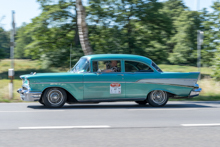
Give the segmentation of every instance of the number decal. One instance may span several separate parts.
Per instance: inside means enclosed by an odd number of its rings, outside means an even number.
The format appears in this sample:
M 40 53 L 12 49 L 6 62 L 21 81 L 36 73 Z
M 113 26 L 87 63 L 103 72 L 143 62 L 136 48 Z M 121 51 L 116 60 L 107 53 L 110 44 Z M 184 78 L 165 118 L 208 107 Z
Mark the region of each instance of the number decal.
M 110 94 L 121 94 L 121 84 L 119 83 L 111 83 L 110 86 Z

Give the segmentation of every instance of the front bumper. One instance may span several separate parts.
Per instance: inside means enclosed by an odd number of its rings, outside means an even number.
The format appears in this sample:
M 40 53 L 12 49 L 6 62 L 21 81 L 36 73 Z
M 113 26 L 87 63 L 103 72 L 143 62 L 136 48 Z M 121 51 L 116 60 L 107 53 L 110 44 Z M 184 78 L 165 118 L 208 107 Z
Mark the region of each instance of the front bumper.
M 196 88 L 198 89 L 193 89 L 190 93 L 189 97 L 193 97 L 198 96 L 202 89 L 200 88 Z
M 30 92 L 29 90 L 25 90 L 21 88 L 16 91 L 20 94 L 21 99 L 25 101 L 39 101 L 41 97 L 41 94 L 43 93 L 39 92 Z

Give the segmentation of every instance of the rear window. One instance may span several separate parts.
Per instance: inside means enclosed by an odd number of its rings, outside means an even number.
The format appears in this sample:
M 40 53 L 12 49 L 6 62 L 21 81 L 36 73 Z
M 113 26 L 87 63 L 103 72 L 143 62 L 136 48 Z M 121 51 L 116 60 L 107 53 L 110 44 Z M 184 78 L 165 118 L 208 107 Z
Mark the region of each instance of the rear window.
M 125 72 L 154 72 L 149 66 L 143 63 L 134 61 L 125 61 Z
M 152 65 L 158 72 L 162 72 L 162 70 L 153 62 L 152 61 Z

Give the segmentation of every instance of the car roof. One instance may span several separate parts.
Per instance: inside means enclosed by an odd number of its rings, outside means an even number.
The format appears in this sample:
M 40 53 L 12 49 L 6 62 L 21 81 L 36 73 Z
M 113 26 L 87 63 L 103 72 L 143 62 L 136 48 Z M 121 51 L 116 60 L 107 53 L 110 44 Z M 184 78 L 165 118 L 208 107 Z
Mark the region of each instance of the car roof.
M 146 57 L 138 55 L 126 54 L 92 54 L 94 55 L 89 55 L 83 56 L 83 58 L 87 58 L 92 60 L 96 60 L 111 59 L 119 59 L 132 60 L 145 62 L 150 63 L 152 62 L 152 60 Z

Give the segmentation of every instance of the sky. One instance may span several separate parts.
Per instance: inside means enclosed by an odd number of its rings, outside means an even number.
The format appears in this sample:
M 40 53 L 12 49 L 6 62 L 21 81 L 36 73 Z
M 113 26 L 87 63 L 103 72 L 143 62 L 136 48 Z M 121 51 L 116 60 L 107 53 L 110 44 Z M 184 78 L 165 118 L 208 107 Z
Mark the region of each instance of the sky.
M 0 27 L 2 27 L 7 31 L 11 29 L 12 17 L 12 10 L 16 11 L 15 12 L 15 19 L 16 27 L 22 26 L 23 22 L 28 23 L 30 23 L 32 18 L 36 17 L 37 16 L 41 13 L 40 6 L 37 0 L 0 0 Z M 213 2 L 217 0 L 199 0 L 197 1 L 199 1 L 199 9 L 207 8 L 208 11 L 212 11 L 213 10 L 209 7 L 213 4 Z M 189 0 L 183 0 L 188 7 L 192 10 L 197 10 L 196 2 L 197 0 Z M 167 0 L 158 0 L 162 2 L 165 1 Z

